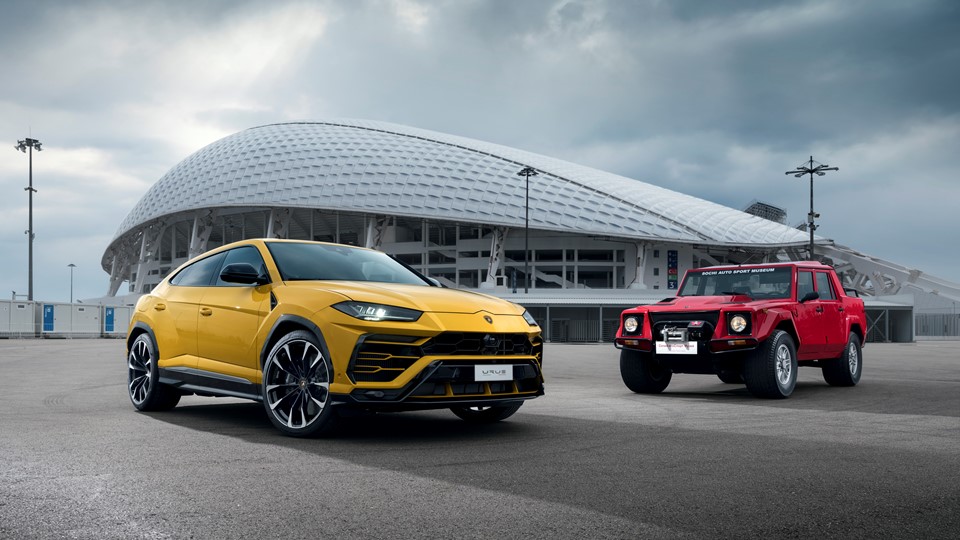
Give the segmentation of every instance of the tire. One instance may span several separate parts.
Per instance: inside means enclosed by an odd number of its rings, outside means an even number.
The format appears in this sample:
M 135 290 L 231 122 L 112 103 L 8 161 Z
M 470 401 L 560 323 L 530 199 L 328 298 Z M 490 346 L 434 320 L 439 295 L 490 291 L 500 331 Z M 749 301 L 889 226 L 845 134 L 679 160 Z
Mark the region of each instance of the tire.
M 839 358 L 830 360 L 822 361 L 823 365 L 822 371 L 824 379 L 830 386 L 841 386 L 848 387 L 857 385 L 862 375 L 862 357 L 859 338 L 855 333 L 851 333 L 843 353 Z
M 784 399 L 791 395 L 796 385 L 798 366 L 794 341 L 788 333 L 780 330 L 775 330 L 768 339 L 761 343 L 745 363 L 743 376 L 748 390 L 757 397 L 773 399 Z
M 628 388 L 635 393 L 650 394 L 661 393 L 670 383 L 673 373 L 668 369 L 661 366 L 654 360 L 652 354 L 628 349 L 622 349 L 620 357 L 620 370 L 623 381 Z
M 741 372 L 732 370 L 721 370 L 718 374 L 718 378 L 723 382 L 727 384 L 744 384 L 743 376 Z
M 452 407 L 450 410 L 458 417 L 469 423 L 479 424 L 494 423 L 505 419 L 511 416 L 519 410 L 524 402 L 517 402 L 512 404 L 481 407 Z
M 284 335 L 272 348 L 264 364 L 261 390 L 266 414 L 275 427 L 286 435 L 297 437 L 310 437 L 331 431 L 337 416 L 331 404 L 329 386 L 333 378 L 333 368 L 318 340 L 310 331 L 297 330 Z
M 181 397 L 180 393 L 175 389 L 159 382 L 158 354 L 156 345 L 148 333 L 142 333 L 135 338 L 128 351 L 128 395 L 135 408 L 141 411 L 161 411 L 171 409 L 177 405 Z

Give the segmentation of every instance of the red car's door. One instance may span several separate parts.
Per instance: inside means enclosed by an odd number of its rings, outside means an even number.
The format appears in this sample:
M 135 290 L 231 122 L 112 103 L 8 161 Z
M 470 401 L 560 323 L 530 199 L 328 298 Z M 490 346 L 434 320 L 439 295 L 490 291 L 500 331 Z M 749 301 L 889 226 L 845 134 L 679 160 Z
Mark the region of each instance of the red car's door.
M 821 353 L 823 358 L 833 358 L 838 356 L 842 353 L 847 341 L 843 322 L 842 303 L 835 288 L 829 272 L 825 271 L 817 271 L 815 277 L 815 284 L 820 297 L 819 301 L 822 309 L 820 320 L 821 330 L 824 335 L 824 343 Z
M 809 270 L 799 270 L 797 274 L 796 298 L 797 302 L 794 315 L 794 321 L 800 341 L 798 345 L 798 360 L 819 359 L 826 343 L 826 338 L 822 328 L 822 322 L 823 307 L 819 299 L 800 302 L 808 293 L 816 292 L 814 281 L 814 272 Z

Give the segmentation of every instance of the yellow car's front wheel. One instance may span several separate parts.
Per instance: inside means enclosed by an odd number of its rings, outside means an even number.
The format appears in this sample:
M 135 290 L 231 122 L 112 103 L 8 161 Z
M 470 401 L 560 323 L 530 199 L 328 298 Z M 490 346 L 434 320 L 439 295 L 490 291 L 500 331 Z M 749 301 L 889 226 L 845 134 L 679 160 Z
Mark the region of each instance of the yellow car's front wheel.
M 272 423 L 285 434 L 300 437 L 316 435 L 332 428 L 336 415 L 331 404 L 329 386 L 333 376 L 332 366 L 324 354 L 316 337 L 310 331 L 298 330 L 287 334 L 276 343 L 267 357 L 263 370 L 262 394 L 265 410 Z

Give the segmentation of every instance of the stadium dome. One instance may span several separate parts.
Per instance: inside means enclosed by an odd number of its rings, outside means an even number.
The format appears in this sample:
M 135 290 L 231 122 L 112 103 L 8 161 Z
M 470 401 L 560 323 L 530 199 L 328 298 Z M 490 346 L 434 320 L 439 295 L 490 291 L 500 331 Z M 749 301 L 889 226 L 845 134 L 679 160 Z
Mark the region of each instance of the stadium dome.
M 524 225 L 524 181 L 516 172 L 528 165 L 540 173 L 531 184 L 530 228 L 642 239 L 666 239 L 682 242 L 724 245 L 802 245 L 808 240 L 803 232 L 730 208 L 639 181 L 525 151 L 450 135 L 381 122 L 342 121 L 275 124 L 248 129 L 220 140 L 196 152 L 169 171 L 143 197 L 119 227 L 113 243 L 152 220 L 184 211 L 228 206 L 265 206 L 314 208 L 423 217 L 516 227 Z
M 132 292 L 144 292 L 175 264 L 212 246 L 208 230 L 231 223 L 227 215 L 245 210 L 270 213 L 244 227 L 244 236 L 311 237 L 343 241 L 337 221 L 338 236 L 306 233 L 308 217 L 290 220 L 290 212 L 317 211 L 346 216 L 380 216 L 378 232 L 391 219 L 416 219 L 439 223 L 471 224 L 485 228 L 481 234 L 524 228 L 529 218 L 529 231 L 542 237 L 546 232 L 640 243 L 654 243 L 767 251 L 807 245 L 806 233 L 747 213 L 636 180 L 530 152 L 462 137 L 382 122 L 347 120 L 274 124 L 248 129 L 214 142 L 180 162 L 154 184 L 121 223 L 101 262 L 111 277 L 111 296 L 123 281 L 130 281 Z M 530 182 L 528 217 L 524 178 L 517 173 L 526 166 L 537 170 Z M 217 232 L 212 243 L 226 243 L 230 234 Z M 609 289 L 624 279 L 625 269 Z

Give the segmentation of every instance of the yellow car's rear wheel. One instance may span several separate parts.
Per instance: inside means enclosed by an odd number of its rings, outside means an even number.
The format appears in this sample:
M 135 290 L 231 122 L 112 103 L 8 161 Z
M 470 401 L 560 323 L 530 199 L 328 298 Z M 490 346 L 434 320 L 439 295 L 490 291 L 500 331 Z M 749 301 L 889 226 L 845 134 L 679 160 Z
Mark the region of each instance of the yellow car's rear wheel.
M 329 387 L 333 372 L 329 360 L 323 353 L 317 338 L 310 331 L 298 330 L 287 334 L 276 343 L 267 357 L 263 370 L 262 394 L 265 410 L 272 423 L 285 434 L 300 437 L 315 435 L 327 430 L 332 426 L 335 414 L 331 407 Z
M 158 355 L 156 346 L 148 333 L 140 333 L 131 345 L 128 354 L 128 395 L 136 409 L 144 411 L 152 411 L 167 410 L 175 407 L 181 398 L 181 394 L 173 388 L 159 382 L 159 372 L 157 364 Z

